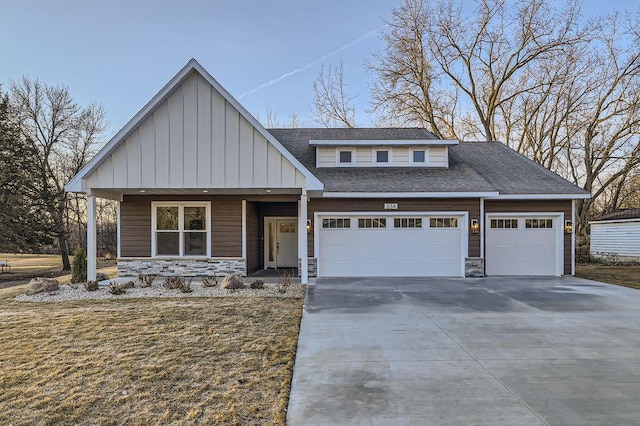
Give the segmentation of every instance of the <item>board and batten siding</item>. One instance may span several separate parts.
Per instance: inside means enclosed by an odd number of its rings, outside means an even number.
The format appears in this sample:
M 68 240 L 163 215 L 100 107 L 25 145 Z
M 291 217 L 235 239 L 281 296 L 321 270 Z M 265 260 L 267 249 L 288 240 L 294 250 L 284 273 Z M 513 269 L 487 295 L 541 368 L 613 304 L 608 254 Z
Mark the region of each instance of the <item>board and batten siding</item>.
M 485 213 L 524 213 L 528 212 L 539 213 L 564 213 L 564 220 L 570 220 L 572 216 L 572 200 L 537 200 L 533 201 L 527 200 L 507 200 L 509 201 L 485 200 Z M 572 243 L 571 234 L 563 233 L 564 260 L 563 264 L 564 275 L 571 275 L 572 267 L 571 245 Z M 484 227 L 489 227 L 486 223 Z M 558 225 L 563 226 L 563 224 Z
M 339 151 L 344 150 L 349 150 L 353 152 L 355 163 L 351 166 L 356 167 L 374 167 L 373 157 L 374 158 L 376 149 L 381 150 L 389 150 L 391 154 L 391 160 L 388 164 L 388 166 L 444 167 L 448 167 L 448 148 L 445 146 L 410 147 L 406 146 L 397 146 L 393 147 L 377 146 L 373 147 L 365 146 L 350 147 L 346 146 L 337 147 L 331 146 L 318 146 L 316 149 L 316 166 L 319 168 L 337 166 L 337 157 Z M 411 149 L 424 149 L 426 152 L 427 163 L 414 164 L 410 161 Z M 338 165 L 340 167 L 346 167 L 343 165 Z
M 218 92 L 200 75 L 194 72 L 132 132 L 120 146 L 104 160 L 87 179 L 87 187 L 99 189 L 152 188 L 298 188 L 305 186 L 305 177 L 256 129 Z
M 381 199 L 366 199 L 356 198 L 346 199 L 312 199 L 308 205 L 308 217 L 312 222 L 312 226 L 322 226 L 313 222 L 315 213 L 330 212 L 382 212 L 398 214 L 405 212 L 469 212 L 469 220 L 480 218 L 480 199 Z M 476 257 L 480 256 L 480 235 L 468 232 L 468 257 Z M 308 234 L 308 257 L 314 257 L 314 231 Z M 384 203 L 398 203 L 398 210 L 384 210 Z M 462 227 L 468 227 L 468 224 L 461 224 Z
M 614 255 L 622 257 L 636 258 L 640 259 L 640 218 L 634 220 L 590 222 L 590 251 L 592 255 L 610 256 Z
M 212 257 L 242 257 L 242 202 L 240 197 L 201 196 L 178 197 L 171 196 L 125 196 L 123 202 L 120 203 L 120 218 L 121 230 L 120 235 L 121 257 L 150 257 L 152 232 L 151 227 L 151 201 L 164 201 L 168 202 L 175 201 L 183 202 L 194 201 L 211 201 L 211 211 Z

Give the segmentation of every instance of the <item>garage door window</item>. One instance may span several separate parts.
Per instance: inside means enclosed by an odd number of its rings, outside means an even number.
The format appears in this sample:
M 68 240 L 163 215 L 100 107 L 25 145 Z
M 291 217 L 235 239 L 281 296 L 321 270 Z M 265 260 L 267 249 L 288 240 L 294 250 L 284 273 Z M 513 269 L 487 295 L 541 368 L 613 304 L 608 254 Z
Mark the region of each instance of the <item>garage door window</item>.
M 525 219 L 525 227 L 528 229 L 552 229 L 553 227 L 553 220 L 551 219 L 546 219 L 532 218 L 530 219 Z
M 422 228 L 422 218 L 395 218 L 394 221 L 394 228 Z
M 518 228 L 518 220 L 516 219 L 491 219 L 491 228 L 494 229 L 514 229 Z
M 428 225 L 432 228 L 457 228 L 458 226 L 458 219 L 456 218 L 430 218 L 430 225 Z
M 342 229 L 351 227 L 351 220 L 348 218 L 324 218 L 322 221 L 322 229 Z
M 358 221 L 358 228 L 386 228 L 386 218 L 359 218 Z

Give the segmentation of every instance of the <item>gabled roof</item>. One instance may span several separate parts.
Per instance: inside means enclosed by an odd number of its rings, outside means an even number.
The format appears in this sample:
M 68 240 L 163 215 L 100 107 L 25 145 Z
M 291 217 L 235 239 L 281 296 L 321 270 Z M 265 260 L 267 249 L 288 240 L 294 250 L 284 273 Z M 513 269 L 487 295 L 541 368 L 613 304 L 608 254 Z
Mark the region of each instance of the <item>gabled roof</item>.
M 296 129 L 268 129 L 271 133 L 313 173 L 324 183 L 326 196 L 332 192 L 347 193 L 423 193 L 434 194 L 459 193 L 487 197 L 525 197 L 588 198 L 588 193 L 540 165 L 530 160 L 499 142 L 463 142 L 449 148 L 449 168 L 358 167 L 344 168 L 316 168 L 315 147 L 309 145 L 309 140 L 336 139 L 347 140 L 370 139 L 423 139 L 436 137 L 424 129 L 361 129 L 300 128 Z
M 618 220 L 627 219 L 633 219 L 640 218 L 640 208 L 633 209 L 626 209 L 608 213 L 593 219 L 593 221 Z
M 142 123 L 195 71 L 203 78 L 221 95 L 272 145 L 301 173 L 305 176 L 307 190 L 323 190 L 323 184 L 270 133 L 221 85 L 194 59 L 192 59 L 130 120 L 94 157 L 93 157 L 83 169 L 66 184 L 65 190 L 71 192 L 84 192 L 86 189 L 83 182 L 90 174 L 94 172 L 107 157 L 116 150 L 121 143 Z

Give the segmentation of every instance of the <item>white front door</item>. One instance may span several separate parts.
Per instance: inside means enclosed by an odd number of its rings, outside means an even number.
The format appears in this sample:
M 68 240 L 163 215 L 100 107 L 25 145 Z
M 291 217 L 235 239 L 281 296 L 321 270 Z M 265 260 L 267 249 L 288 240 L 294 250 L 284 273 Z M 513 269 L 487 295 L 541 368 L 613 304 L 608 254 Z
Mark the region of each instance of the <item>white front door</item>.
M 298 263 L 297 248 L 297 218 L 265 218 L 265 268 L 290 268 L 297 267 Z

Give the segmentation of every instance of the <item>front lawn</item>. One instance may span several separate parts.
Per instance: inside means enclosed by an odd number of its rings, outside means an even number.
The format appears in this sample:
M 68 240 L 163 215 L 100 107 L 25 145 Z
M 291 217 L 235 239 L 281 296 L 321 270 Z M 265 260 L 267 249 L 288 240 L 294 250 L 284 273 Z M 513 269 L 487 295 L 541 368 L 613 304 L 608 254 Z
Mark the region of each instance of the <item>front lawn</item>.
M 301 315 L 302 299 L 233 298 L 147 299 L 30 303 L 12 301 L 24 288 L 0 289 L 0 424 L 284 424 Z
M 603 265 L 595 264 L 593 265 L 576 265 L 576 276 L 582 278 L 608 283 L 639 289 L 640 289 L 640 265 Z

